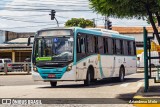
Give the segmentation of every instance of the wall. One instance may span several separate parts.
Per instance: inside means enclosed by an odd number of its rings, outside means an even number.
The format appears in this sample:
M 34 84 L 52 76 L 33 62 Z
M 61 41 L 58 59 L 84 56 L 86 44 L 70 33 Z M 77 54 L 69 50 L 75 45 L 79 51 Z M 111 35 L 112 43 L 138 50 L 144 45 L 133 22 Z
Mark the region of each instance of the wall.
M 5 31 L 0 30 L 0 44 L 3 44 L 5 41 Z
M 31 32 L 32 33 L 18 33 L 7 31 L 6 32 L 6 42 L 17 38 L 26 38 L 30 36 L 34 36 L 35 33 Z

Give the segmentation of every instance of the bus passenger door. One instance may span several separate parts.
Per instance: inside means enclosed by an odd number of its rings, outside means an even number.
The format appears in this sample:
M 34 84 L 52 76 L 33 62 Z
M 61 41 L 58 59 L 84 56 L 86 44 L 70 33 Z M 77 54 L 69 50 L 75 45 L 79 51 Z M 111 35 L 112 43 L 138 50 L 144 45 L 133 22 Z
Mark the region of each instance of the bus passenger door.
M 77 60 L 76 67 L 76 79 L 79 80 L 86 79 L 86 61 L 84 60 L 87 55 L 86 54 L 86 35 L 79 33 L 77 35 L 77 41 L 76 48 L 77 46 L 77 51 L 76 62 Z

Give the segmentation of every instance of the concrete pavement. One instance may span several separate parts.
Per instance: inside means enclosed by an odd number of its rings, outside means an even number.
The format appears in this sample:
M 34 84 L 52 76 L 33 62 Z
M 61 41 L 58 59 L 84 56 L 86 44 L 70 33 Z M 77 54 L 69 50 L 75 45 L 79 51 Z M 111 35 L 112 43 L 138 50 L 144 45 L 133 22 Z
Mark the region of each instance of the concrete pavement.
M 117 82 L 116 80 L 112 79 L 104 80 L 102 81 L 98 81 L 90 86 L 85 86 L 84 87 L 83 82 L 58 82 L 58 86 L 55 88 L 51 88 L 49 83 L 47 82 L 34 82 L 31 75 L 1 75 L 0 78 L 0 98 L 113 98 L 113 100 L 116 98 L 133 98 L 136 93 L 138 90 L 143 84 L 143 74 L 141 73 L 137 73 L 129 76 L 126 76 L 126 78 L 125 82 Z M 80 107 L 105 107 L 132 107 L 132 104 L 116 104 L 116 101 L 115 104 L 106 104 L 108 105 L 100 104 L 91 104 L 93 105 L 80 104 Z M 57 105 L 55 106 L 59 107 L 61 106 Z M 69 106 L 69 107 L 73 105 L 75 104 L 73 104 Z M 65 105 L 61 105 L 62 107 Z
M 144 86 L 140 87 L 140 88 L 137 92 L 134 97 L 135 98 L 139 100 L 143 100 L 141 101 L 146 100 L 150 100 L 154 101 L 155 100 L 156 101 L 158 102 L 155 102 L 156 103 L 159 103 L 159 104 L 154 104 L 155 103 L 154 102 L 153 103 L 149 104 L 134 104 L 134 106 L 139 107 L 160 107 L 160 90 L 160 83 L 154 83 L 154 81 L 155 80 L 151 79 L 149 81 L 149 87 L 148 92 L 145 93 L 144 90 Z

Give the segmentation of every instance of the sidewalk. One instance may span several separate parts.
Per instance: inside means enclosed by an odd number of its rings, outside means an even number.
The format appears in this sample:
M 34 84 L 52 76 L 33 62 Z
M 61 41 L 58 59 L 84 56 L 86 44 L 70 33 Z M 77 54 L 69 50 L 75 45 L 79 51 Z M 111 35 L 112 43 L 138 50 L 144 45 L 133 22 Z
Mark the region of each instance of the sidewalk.
M 137 99 L 141 101 L 147 101 L 147 102 L 148 103 L 148 101 L 151 101 L 153 102 L 149 104 L 144 104 L 140 103 L 142 104 L 132 104 L 136 107 L 160 107 L 160 83 L 154 83 L 154 79 L 150 79 L 149 82 L 149 87 L 148 92 L 145 93 L 144 90 L 144 86 L 143 86 L 139 89 L 134 97 L 134 99 Z

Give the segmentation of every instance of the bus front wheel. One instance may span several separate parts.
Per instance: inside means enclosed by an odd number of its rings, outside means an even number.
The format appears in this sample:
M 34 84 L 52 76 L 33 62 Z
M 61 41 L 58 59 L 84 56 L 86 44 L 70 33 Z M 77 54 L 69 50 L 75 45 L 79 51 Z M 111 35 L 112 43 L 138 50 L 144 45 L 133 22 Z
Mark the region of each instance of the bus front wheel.
M 120 82 L 123 82 L 124 81 L 125 71 L 124 67 L 121 67 L 119 73 L 119 78 L 118 78 Z
M 56 81 L 50 81 L 51 88 L 52 87 L 56 87 L 57 83 Z
M 91 83 L 91 73 L 88 71 L 87 73 L 86 80 L 84 80 L 84 84 L 85 86 L 89 86 Z

